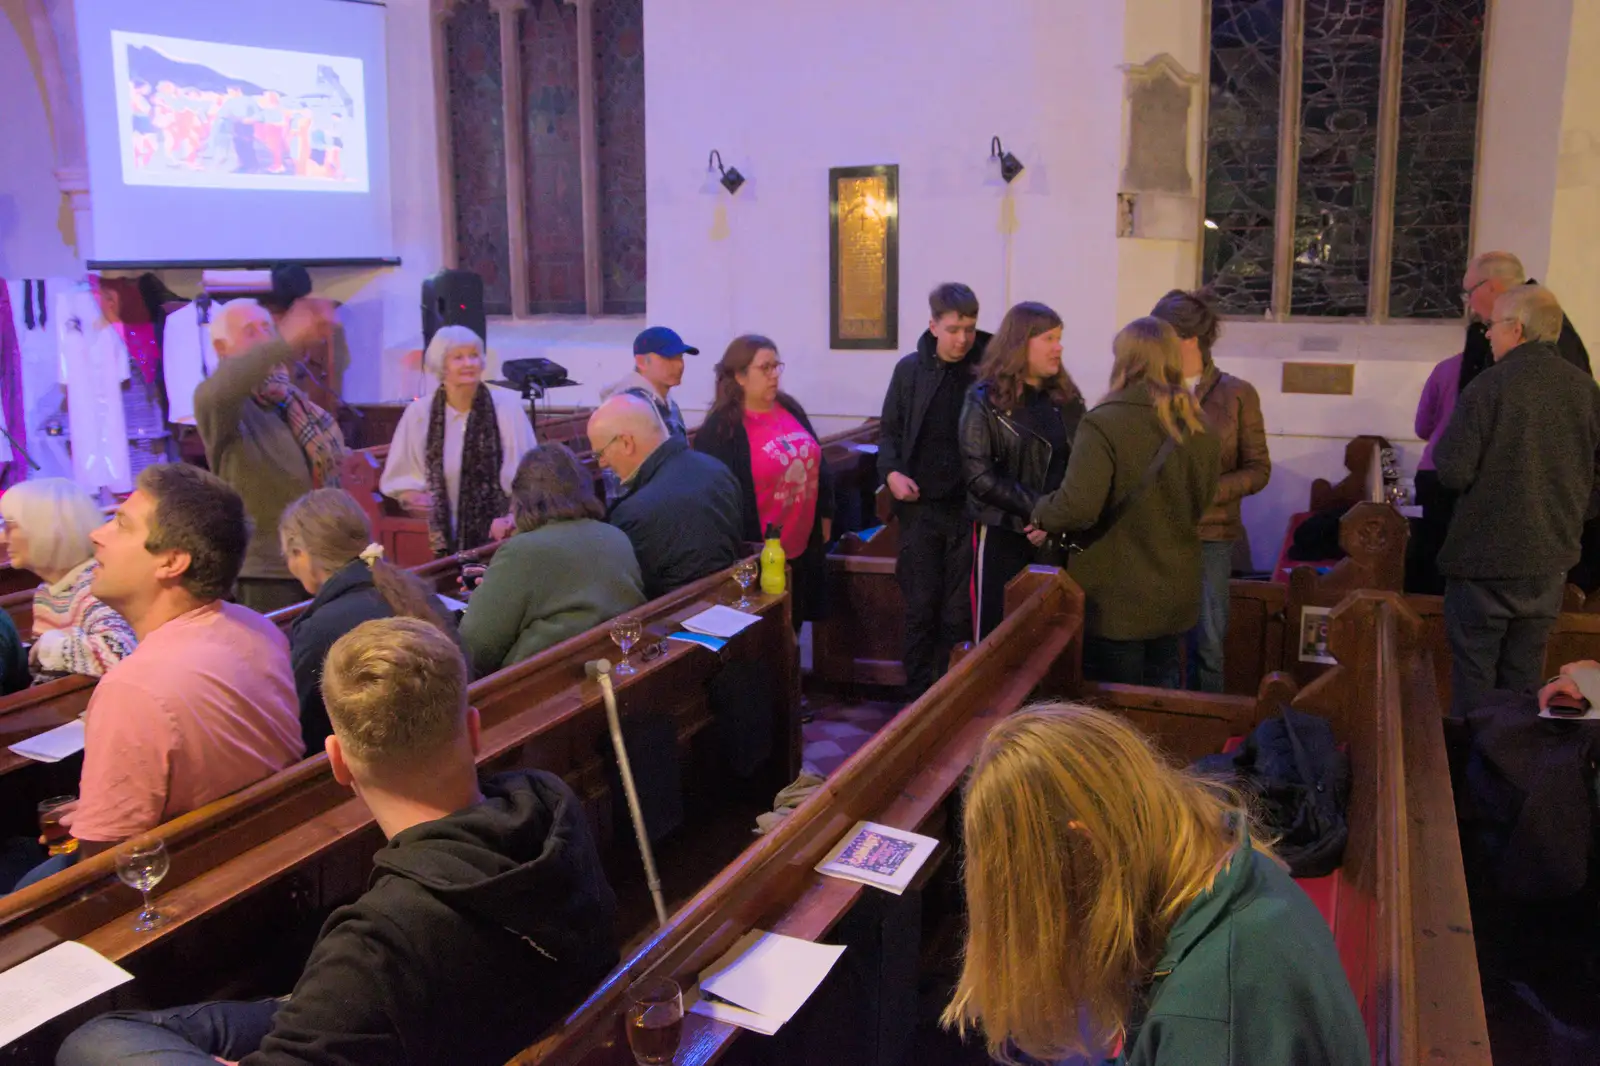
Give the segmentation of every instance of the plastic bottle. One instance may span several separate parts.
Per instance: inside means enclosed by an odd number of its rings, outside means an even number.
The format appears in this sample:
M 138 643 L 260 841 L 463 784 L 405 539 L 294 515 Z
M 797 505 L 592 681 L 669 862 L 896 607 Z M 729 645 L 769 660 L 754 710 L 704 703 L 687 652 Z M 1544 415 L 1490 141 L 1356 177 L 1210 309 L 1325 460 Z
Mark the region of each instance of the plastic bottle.
M 777 595 L 786 591 L 786 556 L 780 540 L 781 530 L 776 524 L 768 524 L 765 535 L 765 545 L 760 555 L 760 576 L 759 583 L 761 591 L 768 595 Z

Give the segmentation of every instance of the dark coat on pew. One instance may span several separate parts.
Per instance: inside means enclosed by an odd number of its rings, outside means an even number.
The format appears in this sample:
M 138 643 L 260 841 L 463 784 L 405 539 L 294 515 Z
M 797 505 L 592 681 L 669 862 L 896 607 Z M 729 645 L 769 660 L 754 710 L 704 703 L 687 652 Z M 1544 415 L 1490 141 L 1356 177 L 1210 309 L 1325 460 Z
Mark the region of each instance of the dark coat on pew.
M 1326 921 L 1309 898 L 1276 863 L 1245 843 L 1214 881 L 1210 890 L 1191 903 L 1171 930 L 1146 992 L 1144 1016 L 1132 1019 L 1125 1041 L 1125 1066 L 1241 1066 L 1271 1063 L 1298 1066 L 1371 1066 L 1365 1025 Z
M 485 803 L 403 831 L 376 855 L 372 885 L 359 900 L 331 914 L 291 998 L 276 1015 L 273 1030 L 248 1060 L 253 1066 L 285 1066 L 310 1062 L 332 1066 L 392 1066 L 449 1063 L 453 1066 L 499 1066 L 565 1017 L 619 959 L 612 925 L 616 903 L 578 799 L 557 775 L 527 770 L 483 780 Z
M 394 612 L 374 584 L 370 568 L 358 558 L 330 577 L 290 628 L 290 653 L 307 756 L 314 756 L 323 750 L 325 740 L 332 730 L 321 692 L 320 683 L 327 654 L 338 639 L 364 622 L 392 617 Z M 459 642 L 451 616 L 436 599 L 439 623 Z
M 742 503 L 739 485 L 726 466 L 715 458 L 691 450 L 685 440 L 673 436 L 660 444 L 645 460 L 610 511 L 608 521 L 628 535 L 637 556 L 647 598 L 653 599 L 731 566 L 744 555 Z

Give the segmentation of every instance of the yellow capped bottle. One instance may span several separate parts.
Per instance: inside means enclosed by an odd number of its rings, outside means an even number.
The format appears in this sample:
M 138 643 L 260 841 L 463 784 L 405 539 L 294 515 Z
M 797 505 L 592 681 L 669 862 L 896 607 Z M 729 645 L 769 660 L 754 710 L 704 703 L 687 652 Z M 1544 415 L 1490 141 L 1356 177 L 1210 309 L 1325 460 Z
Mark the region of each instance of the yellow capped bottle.
M 777 595 L 786 591 L 786 556 L 780 540 L 781 528 L 774 524 L 769 524 L 765 536 L 765 545 L 760 555 L 760 576 L 759 583 L 762 593 L 769 595 Z

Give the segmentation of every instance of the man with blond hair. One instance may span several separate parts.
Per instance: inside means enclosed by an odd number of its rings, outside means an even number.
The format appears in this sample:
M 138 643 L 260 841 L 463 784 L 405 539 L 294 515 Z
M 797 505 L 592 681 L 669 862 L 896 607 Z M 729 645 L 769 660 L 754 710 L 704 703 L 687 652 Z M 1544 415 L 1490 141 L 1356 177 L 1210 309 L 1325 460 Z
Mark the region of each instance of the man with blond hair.
M 57 1055 L 60 1066 L 207 1062 L 248 1058 L 250 1066 L 394 1066 L 451 1063 L 460 1066 L 500 1066 L 563 1017 L 615 964 L 617 952 L 612 926 L 616 906 L 579 800 L 558 776 L 533 769 L 480 777 L 475 766 L 481 743 L 478 713 L 467 701 L 465 662 L 455 644 L 434 625 L 411 617 L 367 621 L 334 643 L 321 682 L 333 732 L 325 744 L 332 775 L 364 801 L 390 843 L 375 856 L 371 888 L 328 918 L 292 995 L 281 1000 L 212 1003 L 170 1010 L 106 1014 L 72 1033 Z
M 743 553 L 741 497 L 737 481 L 721 460 L 691 449 L 683 438 L 671 434 L 651 401 L 624 391 L 606 400 L 590 417 L 586 433 L 600 466 L 618 477 L 622 493 L 612 505 L 607 520 L 628 535 L 640 565 L 646 596 L 652 599 L 733 565 Z
M 1441 486 L 1460 495 L 1437 565 L 1446 579 L 1445 620 L 1452 651 L 1453 714 L 1465 716 L 1494 688 L 1530 693 L 1539 686 L 1547 638 L 1559 612 L 1567 571 L 1579 558 L 1583 522 L 1596 513 L 1596 464 L 1600 454 L 1600 385 L 1561 357 L 1555 346 L 1565 318 L 1554 294 L 1531 283 L 1509 289 L 1495 302 L 1487 335 L 1496 361 L 1463 393 L 1433 455 Z

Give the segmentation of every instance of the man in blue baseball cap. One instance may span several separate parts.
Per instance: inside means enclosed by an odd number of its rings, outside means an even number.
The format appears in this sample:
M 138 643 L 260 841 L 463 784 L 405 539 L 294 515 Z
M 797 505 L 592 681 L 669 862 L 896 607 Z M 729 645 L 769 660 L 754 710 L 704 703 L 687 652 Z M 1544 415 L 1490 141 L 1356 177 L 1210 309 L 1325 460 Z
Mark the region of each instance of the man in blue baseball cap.
M 671 436 L 687 440 L 687 427 L 677 403 L 670 398 L 670 391 L 682 382 L 685 368 L 684 355 L 699 355 L 699 349 L 686 344 L 678 333 L 670 328 L 654 326 L 639 332 L 634 343 L 635 371 L 602 391 L 602 400 L 624 393 L 632 394 L 648 400 L 654 405 Z

